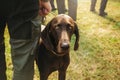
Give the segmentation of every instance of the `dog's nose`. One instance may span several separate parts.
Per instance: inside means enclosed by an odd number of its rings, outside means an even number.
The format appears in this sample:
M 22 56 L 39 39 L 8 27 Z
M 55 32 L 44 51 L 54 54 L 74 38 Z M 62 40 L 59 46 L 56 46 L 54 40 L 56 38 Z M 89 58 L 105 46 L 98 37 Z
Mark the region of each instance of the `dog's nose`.
M 62 43 L 61 47 L 63 50 L 67 50 L 69 48 L 69 44 L 65 42 L 63 43 Z

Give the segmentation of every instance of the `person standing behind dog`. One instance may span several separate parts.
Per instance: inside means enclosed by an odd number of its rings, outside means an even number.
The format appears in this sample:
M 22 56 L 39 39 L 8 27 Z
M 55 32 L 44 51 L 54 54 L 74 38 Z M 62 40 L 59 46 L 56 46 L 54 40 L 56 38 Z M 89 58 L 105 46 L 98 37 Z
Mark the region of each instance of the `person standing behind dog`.
M 76 21 L 77 16 L 77 12 L 78 0 L 68 0 L 68 15 L 72 17 L 74 21 L 75 20 Z
M 101 16 L 106 16 L 108 14 L 105 12 L 104 11 L 106 7 L 107 3 L 108 0 L 101 0 L 99 12 L 100 17 Z M 95 12 L 95 8 L 97 0 L 91 0 L 91 2 L 90 11 Z
M 78 3 L 77 5 L 78 1 L 79 0 L 68 0 L 68 15 L 72 17 L 74 21 L 75 20 L 76 22 L 77 13 L 77 9 Z M 66 9 L 65 8 L 65 0 L 57 0 L 58 14 L 65 14 Z
M 54 3 L 54 0 L 50 0 L 51 5 L 52 9 L 52 11 L 56 10 Z
M 13 66 L 13 79 L 11 80 L 33 80 L 34 70 L 34 60 L 36 47 L 39 39 L 40 31 L 40 25 L 41 25 L 39 21 L 40 21 L 40 16 L 44 16 L 48 14 L 51 10 L 51 8 L 49 0 L 13 0 L 9 1 L 7 0 L 3 0 L 1 1 L 0 2 L 0 80 L 7 80 L 6 71 L 5 51 L 4 34 L 6 23 L 7 23 L 10 36 L 11 54 Z
M 65 0 L 56 0 L 57 4 L 58 12 L 58 14 L 65 14 Z

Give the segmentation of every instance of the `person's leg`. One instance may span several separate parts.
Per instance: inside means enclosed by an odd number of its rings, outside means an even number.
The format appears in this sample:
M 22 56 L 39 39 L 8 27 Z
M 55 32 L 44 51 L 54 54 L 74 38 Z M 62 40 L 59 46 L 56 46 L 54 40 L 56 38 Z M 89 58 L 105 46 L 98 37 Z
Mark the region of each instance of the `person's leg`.
M 77 2 L 78 4 L 77 0 L 68 0 L 68 15 L 71 16 L 76 22 L 77 12 L 77 4 L 78 6 Z
M 50 0 L 50 1 L 52 7 L 52 11 L 56 10 L 54 3 L 54 0 Z
M 100 15 L 103 16 L 107 15 L 106 11 L 105 13 L 104 11 L 106 7 L 107 3 L 108 0 L 101 0 L 100 9 Z
M 57 4 L 58 12 L 58 14 L 64 14 L 65 12 L 65 0 L 56 0 Z
M 93 11 L 94 13 L 95 9 L 95 8 L 97 0 L 91 0 L 90 12 L 91 11 Z
M 36 24 L 37 22 L 38 24 L 39 19 L 35 19 L 31 21 L 32 20 L 26 21 L 24 22 L 22 19 L 18 18 L 11 18 L 13 19 L 9 19 L 8 23 L 9 27 L 10 37 L 11 51 L 12 55 L 13 71 L 14 69 L 13 76 L 13 80 L 33 80 L 34 72 L 34 62 L 35 52 L 39 37 L 40 33 L 40 25 Z M 13 24 L 13 22 L 15 23 L 17 24 Z M 34 24 L 35 21 L 35 26 Z M 13 27 L 15 28 L 12 28 Z
M 2 79 L 3 80 L 7 80 L 6 71 L 6 66 L 5 53 L 5 48 L 4 37 L 4 33 L 6 22 L 5 18 L 1 18 L 0 16 L 0 80 Z
M 11 46 L 12 60 L 12 62 L 14 67 L 13 71 L 14 69 L 13 76 L 13 80 L 33 80 L 34 70 L 34 55 L 31 54 L 33 54 L 32 43 L 34 42 L 27 40 L 29 41 L 25 40 L 20 40 L 12 39 L 10 40 Z

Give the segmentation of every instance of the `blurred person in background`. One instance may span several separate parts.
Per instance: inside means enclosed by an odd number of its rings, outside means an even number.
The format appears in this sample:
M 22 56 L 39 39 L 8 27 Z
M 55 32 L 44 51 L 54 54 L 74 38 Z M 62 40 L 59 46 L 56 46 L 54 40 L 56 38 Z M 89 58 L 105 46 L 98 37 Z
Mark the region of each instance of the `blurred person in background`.
M 77 18 L 76 20 L 77 16 L 77 10 L 78 4 L 78 0 L 68 0 L 68 15 L 72 17 L 74 21 L 75 20 L 76 22 Z
M 76 22 L 77 12 L 78 0 L 68 0 L 68 15 L 71 16 Z M 65 0 L 57 0 L 57 1 L 58 14 L 65 14 L 65 13 L 67 10 L 65 4 Z
M 57 8 L 55 8 L 54 1 L 55 0 L 50 0 L 51 5 L 52 9 L 52 11 L 57 10 Z
M 65 14 L 66 11 L 65 0 L 56 0 L 57 4 L 58 12 L 58 14 Z
M 105 11 L 105 10 L 107 3 L 108 0 L 101 0 L 99 12 L 100 17 L 101 16 L 106 16 L 107 14 Z M 95 12 L 95 8 L 97 0 L 91 0 L 91 2 L 90 11 Z

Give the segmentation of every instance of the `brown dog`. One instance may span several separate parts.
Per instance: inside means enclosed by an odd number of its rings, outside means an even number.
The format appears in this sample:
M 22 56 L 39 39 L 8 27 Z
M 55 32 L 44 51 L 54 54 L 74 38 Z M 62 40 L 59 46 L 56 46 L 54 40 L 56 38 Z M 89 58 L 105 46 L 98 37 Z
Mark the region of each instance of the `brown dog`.
M 79 31 L 77 25 L 73 20 L 72 18 L 67 15 L 61 14 L 57 16 L 50 21 L 42 32 L 41 35 L 42 41 L 39 46 L 38 51 L 39 51 L 38 54 L 38 58 L 37 63 L 40 73 L 40 80 L 47 80 L 49 75 L 54 71 L 58 70 L 59 74 L 59 80 L 65 80 L 66 75 L 66 71 L 68 66 L 70 62 L 69 52 L 70 50 L 70 43 L 71 37 L 74 33 L 76 37 L 75 45 L 74 46 L 74 50 L 77 50 L 78 48 L 79 35 Z

